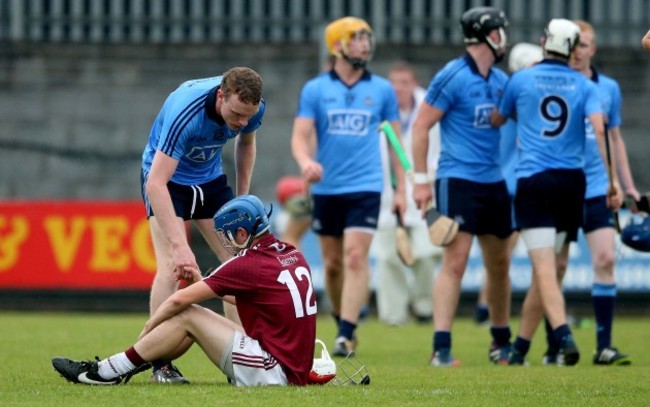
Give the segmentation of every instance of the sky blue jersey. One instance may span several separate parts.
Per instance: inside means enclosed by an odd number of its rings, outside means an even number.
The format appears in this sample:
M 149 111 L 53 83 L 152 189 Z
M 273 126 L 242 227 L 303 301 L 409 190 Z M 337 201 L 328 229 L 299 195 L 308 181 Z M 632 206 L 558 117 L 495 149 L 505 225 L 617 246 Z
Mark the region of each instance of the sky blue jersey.
M 491 126 L 490 121 L 491 115 L 498 102 L 508 77 L 502 70 L 492 67 L 487 78 L 482 76 L 471 56 L 467 53 L 465 56 L 452 60 L 434 76 L 427 90 L 425 102 L 434 107 L 445 112 L 440 122 L 441 136 L 441 152 L 436 176 L 438 179 L 451 177 L 464 179 L 476 182 L 490 183 L 499 181 L 503 179 L 499 163 L 499 130 Z
M 312 192 L 316 194 L 331 195 L 356 192 L 381 192 L 383 187 L 383 177 L 378 126 L 384 120 L 399 121 L 397 98 L 394 89 L 388 80 L 366 71 L 360 80 L 351 87 L 342 82 L 334 70 L 321 74 L 307 82 L 302 89 L 296 117 L 314 119 L 317 135 L 317 154 L 316 159 L 323 167 L 323 177 L 321 181 L 312 185 Z
M 588 120 L 585 122 L 586 128 L 585 175 L 586 173 L 587 186 L 585 198 L 587 199 L 599 196 L 606 195 L 609 184 L 609 180 L 605 164 L 600 153 L 593 128 Z M 605 120 L 608 128 L 615 128 L 621 126 L 621 92 L 618 83 L 613 79 L 592 69 L 593 75 L 591 79 L 597 86 L 599 93 Z
M 170 181 L 184 185 L 196 185 L 211 181 L 223 174 L 222 161 L 222 148 L 228 140 L 235 137 L 240 133 L 249 133 L 255 131 L 261 125 L 266 103 L 262 100 L 258 111 L 249 121 L 247 126 L 237 131 L 231 130 L 215 112 L 216 92 L 222 81 L 222 76 L 186 81 L 168 96 L 151 129 L 148 142 L 142 156 L 142 168 L 145 173 L 149 173 L 154 156 L 157 150 L 179 161 L 178 166 Z
M 518 178 L 527 177 L 549 169 L 572 169 L 584 167 L 585 143 L 585 119 L 592 114 L 602 112 L 599 95 L 595 85 L 580 73 L 573 70 L 565 63 L 553 60 L 545 60 L 534 66 L 514 73 L 507 84 L 498 109 L 501 115 L 516 118 L 519 145 L 516 173 Z

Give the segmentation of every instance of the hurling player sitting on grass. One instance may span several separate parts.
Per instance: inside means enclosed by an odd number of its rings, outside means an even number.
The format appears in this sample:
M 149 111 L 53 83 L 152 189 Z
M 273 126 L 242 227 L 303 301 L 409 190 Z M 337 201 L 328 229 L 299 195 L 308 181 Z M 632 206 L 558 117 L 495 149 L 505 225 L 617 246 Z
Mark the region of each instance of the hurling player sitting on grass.
M 227 377 L 229 382 L 237 386 L 282 385 L 304 385 L 312 383 L 309 378 L 314 356 L 317 305 L 311 278 L 311 270 L 301 252 L 291 245 L 278 240 L 269 230 L 269 218 L 261 201 L 253 195 L 242 195 L 225 204 L 214 216 L 215 231 L 225 248 L 235 255 L 204 279 L 194 267 L 176 273 L 177 280 L 186 280 L 191 285 L 174 293 L 162 304 L 145 324 L 137 343 L 129 348 L 106 359 L 93 361 L 75 361 L 61 357 L 52 358 L 54 369 L 70 382 L 98 385 L 115 385 L 128 380 L 152 361 L 162 359 L 174 360 L 181 356 L 196 342 L 210 359 Z M 216 296 L 235 305 L 242 322 L 240 326 L 218 314 L 197 304 Z

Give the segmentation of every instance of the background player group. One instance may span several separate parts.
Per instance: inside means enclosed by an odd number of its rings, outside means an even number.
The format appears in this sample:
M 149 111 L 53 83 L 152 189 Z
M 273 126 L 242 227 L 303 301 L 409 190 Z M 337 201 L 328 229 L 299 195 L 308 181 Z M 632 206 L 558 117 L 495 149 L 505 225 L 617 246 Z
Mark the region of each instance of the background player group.
M 442 265 L 432 290 L 434 331 L 431 364 L 435 366 L 459 365 L 452 355 L 451 330 L 473 236 L 478 238 L 487 275 L 485 286 L 493 339 L 487 357 L 498 364 L 523 364 L 536 326 L 546 316 L 548 347 L 544 362 L 571 365 L 579 361 L 579 352 L 568 327 L 560 283 L 565 270 L 569 242 L 576 239 L 579 227 L 585 231 L 594 263 L 593 301 L 598 333 L 594 364 L 627 364 L 631 360 L 610 344 L 615 296 L 613 211 L 620 207 L 623 196 L 619 176 L 628 195 L 638 201 L 620 132 L 620 91 L 616 82 L 591 68 L 597 34 L 588 23 L 551 19 L 541 41 L 544 58 L 530 58 L 511 79 L 494 65 L 506 56 L 508 20 L 501 10 L 481 6 L 465 12 L 461 19 L 467 54 L 451 61 L 435 75 L 425 93 L 410 85 L 411 97 L 400 94 L 400 72 L 416 77 L 407 67 L 394 67 L 392 83 L 366 69 L 374 51 L 373 29 L 363 20 L 349 16 L 330 23 L 324 32 L 331 68 L 304 84 L 292 133 L 292 151 L 305 181 L 310 185 L 311 227 L 318 234 L 324 266 L 326 292 L 338 329 L 333 353 L 343 357 L 356 348 L 358 318 L 369 296 L 369 249 L 379 223 L 381 206 L 405 221 L 409 205 L 424 210 L 434 201 L 440 212 L 458 221 L 461 230 L 454 241 L 442 249 Z M 240 247 L 237 228 L 220 241 L 214 231 L 213 214 L 235 197 L 221 168 L 221 148 L 229 138 L 236 138 L 236 195 L 248 194 L 255 155 L 255 134 L 264 113 L 261 77 L 249 68 L 235 68 L 218 77 L 186 82 L 170 95 L 155 122 L 143 156 L 142 185 L 158 267 L 151 293 L 151 318 L 141 339 L 165 342 L 156 335 L 145 335 L 155 326 L 186 309 L 175 309 L 171 314 L 156 312 L 176 290 L 178 280 L 198 281 L 199 269 L 186 237 L 184 222 L 193 219 L 222 263 L 241 250 L 227 251 L 222 242 L 240 249 L 250 248 L 257 229 L 244 229 L 245 244 Z M 521 234 L 533 265 L 533 281 L 523 306 L 520 333 L 511 346 L 509 260 L 517 236 Z M 408 182 L 391 148 L 388 159 L 377 127 L 387 120 L 406 145 L 412 145 L 415 172 Z M 387 323 L 404 323 L 408 287 L 386 283 L 382 287 L 403 287 L 380 295 L 380 315 Z M 165 383 L 189 383 L 170 362 L 181 353 L 155 352 L 153 380 Z M 435 250 L 426 244 L 417 250 L 425 267 L 415 267 L 421 287 L 431 285 Z M 228 329 L 228 344 L 242 328 L 240 302 L 227 301 L 224 306 Z M 281 365 L 278 384 L 304 384 L 272 346 L 261 349 Z M 131 348 L 129 361 L 113 381 L 143 364 L 145 359 Z M 406 223 L 412 230 L 411 237 L 416 246 L 427 240 L 417 231 L 427 227 L 418 219 Z M 418 317 L 427 321 L 429 301 L 421 295 L 412 305 Z M 218 359 L 228 353 L 220 349 L 207 355 L 233 380 L 241 380 Z M 386 282 L 395 281 L 395 269 L 386 258 L 381 264 Z M 514 176 L 501 168 L 516 151 L 517 157 Z M 177 327 L 181 339 L 195 335 L 186 327 Z M 380 246 L 394 246 L 394 237 L 378 239 Z M 610 138 L 611 157 L 606 158 L 606 137 Z M 499 155 L 500 144 L 516 144 Z M 309 335 L 315 334 L 315 326 L 303 326 Z M 394 247 L 382 247 L 379 252 L 394 253 Z
M 546 315 L 548 349 L 543 359 L 546 364 L 574 365 L 581 357 L 568 325 L 560 283 L 566 269 L 569 243 L 576 240 L 579 228 L 584 229 L 594 264 L 593 305 L 596 319 L 597 345 L 593 364 L 630 364 L 630 358 L 613 347 L 611 340 L 615 298 L 613 212 L 621 206 L 623 195 L 619 177 L 627 195 L 638 201 L 639 195 L 631 176 L 620 128 L 621 94 L 616 82 L 590 66 L 596 50 L 596 32 L 587 22 L 551 19 L 538 47 L 527 43 L 511 78 L 493 65 L 506 56 L 508 19 L 501 10 L 489 7 L 476 7 L 463 14 L 460 25 L 466 41 L 466 55 L 451 61 L 435 76 L 408 124 L 383 110 L 384 103 L 362 104 L 369 100 L 395 104 L 379 78 L 365 69 L 373 43 L 371 28 L 362 20 L 347 17 L 330 24 L 325 33 L 333 67 L 304 86 L 292 137 L 293 152 L 303 177 L 310 183 L 313 201 L 312 228 L 319 237 L 326 275 L 326 288 L 338 329 L 334 354 L 343 355 L 356 347 L 359 312 L 368 295 L 368 251 L 372 235 L 377 232 L 378 253 L 396 252 L 382 237 L 382 229 L 367 220 L 379 217 L 377 174 L 367 168 L 377 168 L 382 153 L 377 151 L 376 122 L 388 119 L 412 147 L 415 170 L 413 193 L 400 196 L 406 188 L 399 166 L 389 160 L 395 181 L 393 206 L 384 202 L 384 208 L 401 211 L 412 198 L 419 209 L 426 208 L 435 199 L 438 210 L 460 222 L 460 233 L 451 244 L 443 248 L 442 265 L 432 289 L 434 331 L 431 364 L 440 367 L 460 364 L 452 355 L 451 330 L 460 294 L 460 286 L 474 235 L 478 238 L 486 270 L 485 288 L 489 312 L 492 340 L 487 357 L 497 364 L 522 364 L 539 321 Z M 513 344 L 509 325 L 510 303 L 509 259 L 519 234 L 526 245 L 533 268 L 533 281 L 523 306 L 520 332 Z M 382 275 L 387 271 L 378 254 L 378 303 L 380 318 L 391 323 L 381 310 L 386 307 Z M 437 125 L 440 132 L 440 152 L 436 170 L 428 158 Z M 368 127 L 351 129 L 337 125 L 352 122 L 351 115 L 361 115 Z M 605 136 L 610 140 L 611 157 L 606 158 Z M 432 169 L 436 171 L 434 188 L 430 183 Z M 393 305 L 402 310 L 401 299 Z M 393 191 L 385 186 L 384 195 Z

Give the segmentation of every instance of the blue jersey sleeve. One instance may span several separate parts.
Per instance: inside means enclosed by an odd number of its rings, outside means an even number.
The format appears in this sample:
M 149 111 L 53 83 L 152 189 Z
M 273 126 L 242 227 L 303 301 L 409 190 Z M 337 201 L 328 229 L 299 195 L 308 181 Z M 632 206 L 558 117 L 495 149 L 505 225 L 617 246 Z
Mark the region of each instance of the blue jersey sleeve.
M 454 102 L 456 94 L 456 85 L 459 81 L 451 81 L 450 78 L 454 76 L 449 71 L 450 69 L 448 64 L 444 69 L 434 76 L 427 90 L 425 101 L 430 105 L 435 108 L 446 112 Z
M 161 151 L 179 161 L 187 153 L 186 148 L 189 144 L 187 141 L 192 135 L 197 133 L 197 121 L 190 118 L 186 118 L 188 105 L 179 100 L 174 103 L 165 110 L 160 137 L 156 149 Z M 197 101 L 197 105 L 202 106 Z
M 298 117 L 313 119 L 317 119 L 319 110 L 318 101 L 319 89 L 316 85 L 316 81 L 312 80 L 306 83 L 303 88 L 301 92 L 299 103 L 296 115 Z
M 399 110 L 397 98 L 394 88 L 388 83 L 386 94 L 387 99 L 382 113 L 383 119 L 391 122 L 395 121 L 399 121 Z
M 620 87 L 616 81 L 612 80 L 610 87 L 611 102 L 610 107 L 608 113 L 608 123 L 609 127 L 617 127 L 621 126 L 622 122 L 621 112 L 622 104 L 622 99 Z

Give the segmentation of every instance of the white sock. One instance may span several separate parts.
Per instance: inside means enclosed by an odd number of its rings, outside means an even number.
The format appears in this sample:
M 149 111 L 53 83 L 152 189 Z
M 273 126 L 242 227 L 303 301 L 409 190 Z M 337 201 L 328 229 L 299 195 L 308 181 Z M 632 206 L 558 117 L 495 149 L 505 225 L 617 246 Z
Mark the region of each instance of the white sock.
M 112 379 L 127 373 L 131 371 L 137 367 L 126 357 L 125 352 L 121 352 L 99 362 L 98 364 L 99 368 L 98 373 L 102 378 L 107 379 Z

